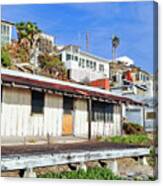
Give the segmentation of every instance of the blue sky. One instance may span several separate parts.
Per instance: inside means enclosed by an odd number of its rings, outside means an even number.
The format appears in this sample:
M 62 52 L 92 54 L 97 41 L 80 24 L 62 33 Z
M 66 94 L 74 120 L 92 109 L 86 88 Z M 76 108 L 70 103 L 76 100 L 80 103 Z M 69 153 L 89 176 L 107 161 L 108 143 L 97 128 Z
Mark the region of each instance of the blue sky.
M 21 5 L 2 5 L 2 19 L 14 22 L 27 21 L 36 22 L 40 29 L 46 33 L 56 36 L 56 42 L 59 44 L 73 44 L 80 45 L 82 49 L 85 49 L 85 33 L 90 32 L 90 47 L 89 51 L 99 56 L 111 59 L 112 58 L 111 49 L 111 39 L 112 35 L 116 35 L 120 37 L 120 45 L 117 51 L 117 56 L 128 56 L 134 60 L 136 65 L 152 73 L 153 71 L 153 1 L 149 2 L 128 2 L 122 3 L 118 2 L 110 3 L 97 3 L 63 4 Z

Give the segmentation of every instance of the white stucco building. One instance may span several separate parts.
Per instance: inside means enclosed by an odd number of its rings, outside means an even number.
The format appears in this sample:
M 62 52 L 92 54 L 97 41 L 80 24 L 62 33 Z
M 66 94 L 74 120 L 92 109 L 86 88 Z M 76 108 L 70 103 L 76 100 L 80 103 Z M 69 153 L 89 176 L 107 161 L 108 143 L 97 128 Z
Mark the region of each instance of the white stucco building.
M 64 62 L 69 74 L 69 78 L 75 81 L 80 82 L 87 82 L 92 81 L 98 79 L 109 78 L 109 62 L 108 60 L 97 56 L 87 52 L 81 50 L 80 47 L 72 45 L 68 45 L 68 46 L 57 47 L 58 51 L 59 51 L 58 54 L 60 57 L 61 61 L 63 61 Z
M 2 47 L 3 45 L 11 43 L 12 35 L 12 31 L 14 24 L 10 22 L 3 20 L 1 20 L 1 43 Z

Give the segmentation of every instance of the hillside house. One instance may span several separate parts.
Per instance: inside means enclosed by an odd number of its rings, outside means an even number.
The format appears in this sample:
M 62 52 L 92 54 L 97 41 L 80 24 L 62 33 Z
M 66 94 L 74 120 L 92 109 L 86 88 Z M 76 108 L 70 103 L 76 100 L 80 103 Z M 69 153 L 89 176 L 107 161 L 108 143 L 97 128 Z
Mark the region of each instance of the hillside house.
M 63 61 L 68 71 L 69 77 L 70 79 L 75 81 L 78 82 L 88 82 L 99 79 L 108 78 L 109 78 L 109 62 L 108 60 L 97 56 L 87 52 L 80 49 L 80 47 L 73 45 L 69 45 L 65 46 L 60 46 L 56 47 L 58 51 L 58 56 L 59 56 L 61 61 Z

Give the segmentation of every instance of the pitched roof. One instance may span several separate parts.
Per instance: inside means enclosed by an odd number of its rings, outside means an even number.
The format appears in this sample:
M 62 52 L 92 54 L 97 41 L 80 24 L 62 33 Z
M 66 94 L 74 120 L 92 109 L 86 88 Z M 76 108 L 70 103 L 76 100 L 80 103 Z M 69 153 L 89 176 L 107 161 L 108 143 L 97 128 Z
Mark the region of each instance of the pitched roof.
M 106 90 L 103 90 L 99 88 L 82 85 L 75 83 L 68 82 L 54 79 L 38 75 L 35 75 L 22 72 L 15 71 L 11 70 L 1 69 L 1 74 L 2 84 L 8 83 L 25 86 L 32 88 L 32 87 L 37 88 L 46 89 L 44 90 L 58 91 L 64 93 L 69 93 L 75 95 L 82 96 L 86 98 L 92 97 L 95 98 L 99 99 L 103 99 L 110 102 L 120 102 L 132 104 L 136 104 L 140 105 L 143 103 L 139 102 L 138 102 L 126 97 L 113 94 Z
M 1 23 L 4 23 L 12 26 L 16 25 L 13 23 L 5 20 L 1 20 Z

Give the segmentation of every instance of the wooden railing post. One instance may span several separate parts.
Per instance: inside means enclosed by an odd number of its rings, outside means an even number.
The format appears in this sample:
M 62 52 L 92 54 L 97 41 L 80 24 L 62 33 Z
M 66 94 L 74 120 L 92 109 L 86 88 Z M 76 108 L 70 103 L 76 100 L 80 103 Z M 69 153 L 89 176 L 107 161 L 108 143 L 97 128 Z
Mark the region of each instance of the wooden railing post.
M 92 100 L 90 97 L 88 100 L 88 138 L 90 141 L 91 137 L 91 130 L 92 116 Z

